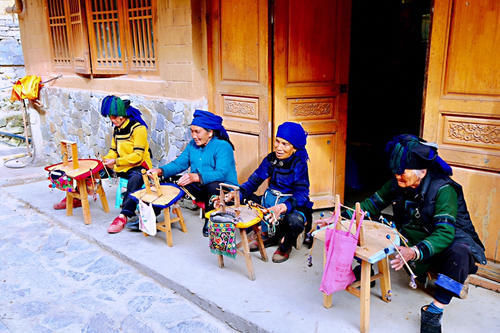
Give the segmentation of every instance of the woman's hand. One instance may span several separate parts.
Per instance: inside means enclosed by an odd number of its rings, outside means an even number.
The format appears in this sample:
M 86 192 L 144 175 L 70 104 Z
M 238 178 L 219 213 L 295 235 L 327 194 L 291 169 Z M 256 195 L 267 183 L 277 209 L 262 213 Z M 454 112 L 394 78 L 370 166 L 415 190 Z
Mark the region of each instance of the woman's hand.
M 267 209 L 271 212 L 272 212 L 276 219 L 277 219 L 281 216 L 279 215 L 286 213 L 287 209 L 287 208 L 286 204 L 282 203 L 278 204 Z
M 156 174 L 159 176 L 161 176 L 163 172 L 162 169 L 158 168 L 152 168 L 154 169 L 150 169 L 145 172 L 149 175 Z
M 398 246 L 399 251 L 403 256 L 407 263 L 408 262 L 416 258 L 416 254 L 414 250 L 410 248 L 401 246 Z M 397 254 L 394 258 L 394 259 L 390 261 L 391 267 L 397 271 L 401 269 L 404 265 L 404 262 L 399 254 Z
M 103 164 L 107 167 L 111 169 L 113 169 L 113 168 L 116 163 L 116 159 L 104 159 L 103 162 Z
M 183 186 L 196 182 L 200 182 L 200 178 L 198 174 L 196 173 L 187 173 L 183 175 L 182 175 L 178 181 L 178 185 Z

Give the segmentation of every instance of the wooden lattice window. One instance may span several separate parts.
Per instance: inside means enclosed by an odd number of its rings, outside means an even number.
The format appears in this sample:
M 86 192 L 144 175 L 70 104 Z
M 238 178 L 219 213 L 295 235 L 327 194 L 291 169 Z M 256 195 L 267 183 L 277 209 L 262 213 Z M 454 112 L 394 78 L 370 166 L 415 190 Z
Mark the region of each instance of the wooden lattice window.
M 97 74 L 122 74 L 139 71 L 155 71 L 157 66 L 155 39 L 156 35 L 156 0 L 47 0 L 53 59 L 55 65 L 68 67 L 72 66 L 77 73 Z
M 57 65 L 66 66 L 70 66 L 72 62 L 68 36 L 68 23 L 65 6 L 65 0 L 53 0 L 48 2 L 49 27 L 51 39 L 52 58 L 54 63 Z

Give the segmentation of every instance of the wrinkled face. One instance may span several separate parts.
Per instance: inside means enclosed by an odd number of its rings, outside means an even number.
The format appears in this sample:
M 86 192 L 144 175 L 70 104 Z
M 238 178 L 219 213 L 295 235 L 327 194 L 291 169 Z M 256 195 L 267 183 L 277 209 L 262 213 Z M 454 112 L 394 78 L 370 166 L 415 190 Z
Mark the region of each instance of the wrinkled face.
M 111 115 L 110 118 L 111 121 L 115 127 L 119 127 L 124 123 L 127 118 L 122 116 L 115 116 Z
M 419 186 L 422 179 L 425 175 L 426 173 L 425 171 L 421 177 L 417 176 L 416 170 L 409 169 L 405 169 L 403 174 L 399 175 L 396 174 L 395 177 L 397 181 L 399 187 L 404 188 L 409 187 L 413 188 L 417 188 Z
M 296 150 L 292 144 L 286 140 L 282 138 L 278 137 L 277 136 L 274 142 L 274 151 L 278 159 L 285 159 L 289 157 L 294 153 L 296 152 Z
M 213 131 L 211 130 L 207 130 L 199 126 L 193 125 L 190 126 L 191 131 L 191 135 L 197 146 L 203 146 L 207 144 L 209 142 L 213 135 Z

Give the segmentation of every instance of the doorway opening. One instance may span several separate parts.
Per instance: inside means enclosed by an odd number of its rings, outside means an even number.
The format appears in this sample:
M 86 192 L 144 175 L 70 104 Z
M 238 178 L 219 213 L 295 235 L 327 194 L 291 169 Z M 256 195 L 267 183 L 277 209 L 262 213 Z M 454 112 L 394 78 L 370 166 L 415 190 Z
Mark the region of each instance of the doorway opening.
M 427 49 L 429 38 L 431 0 L 405 0 L 375 1 L 353 0 L 352 11 L 350 68 L 347 139 L 345 203 L 349 205 L 370 195 L 381 187 L 391 176 L 387 162 L 387 157 L 384 151 L 385 145 L 394 135 L 405 133 L 420 135 Z

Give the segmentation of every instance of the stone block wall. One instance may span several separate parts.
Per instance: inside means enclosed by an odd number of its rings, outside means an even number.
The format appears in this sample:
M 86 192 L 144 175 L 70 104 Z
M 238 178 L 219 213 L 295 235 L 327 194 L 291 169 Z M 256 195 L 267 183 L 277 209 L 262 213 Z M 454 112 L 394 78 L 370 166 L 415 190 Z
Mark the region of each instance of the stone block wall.
M 25 73 L 23 55 L 21 46 L 19 26 L 17 15 L 10 15 L 4 14 L 5 7 L 13 4 L 13 1 L 0 1 L 0 132 L 23 135 L 22 115 L 20 111 L 23 103 L 19 102 L 11 103 L 9 100 L 13 83 L 18 79 L 24 77 Z M 8 137 L 0 136 L 1 141 L 14 145 L 19 145 L 24 141 Z
M 100 115 L 100 104 L 106 94 L 82 90 L 47 87 L 41 89 L 40 98 L 41 106 L 38 110 L 40 117 L 40 126 L 42 141 L 38 143 L 36 148 L 38 161 L 42 163 L 56 163 L 61 161 L 60 148 L 60 141 L 64 139 L 77 142 L 79 155 L 80 158 L 94 158 L 105 155 L 109 149 L 113 131 L 111 120 Z M 141 96 L 128 95 L 132 105 L 142 112 L 143 118 L 148 125 L 149 143 L 153 154 L 152 158 L 154 166 L 162 165 L 176 158 L 183 150 L 191 138 L 189 128 L 195 109 L 207 109 L 207 100 L 185 101 L 162 99 L 147 99 Z

